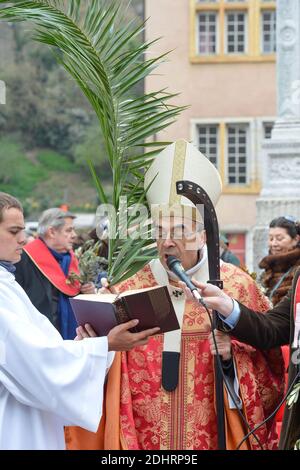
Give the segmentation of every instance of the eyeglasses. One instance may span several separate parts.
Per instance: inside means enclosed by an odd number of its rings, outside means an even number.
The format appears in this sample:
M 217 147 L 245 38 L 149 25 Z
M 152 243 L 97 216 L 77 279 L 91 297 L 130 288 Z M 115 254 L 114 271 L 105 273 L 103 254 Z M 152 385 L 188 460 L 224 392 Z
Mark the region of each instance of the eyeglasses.
M 196 230 L 192 231 L 188 230 L 184 225 L 181 225 L 173 227 L 169 230 L 168 230 L 160 226 L 154 227 L 153 236 L 154 238 L 159 239 L 163 239 L 164 240 L 170 238 L 170 239 L 179 240 L 183 239 L 187 240 L 191 240 L 195 237 L 197 233 L 203 230 L 203 225 L 199 225 Z

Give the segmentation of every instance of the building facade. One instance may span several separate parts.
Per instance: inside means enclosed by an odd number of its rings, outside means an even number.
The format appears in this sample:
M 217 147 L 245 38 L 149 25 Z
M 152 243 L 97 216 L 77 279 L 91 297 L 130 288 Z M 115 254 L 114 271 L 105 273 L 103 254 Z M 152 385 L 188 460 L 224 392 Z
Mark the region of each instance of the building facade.
M 160 37 L 160 41 L 151 46 L 155 56 L 168 50 L 172 51 L 167 59 L 146 82 L 146 90 L 167 88 L 180 94 L 176 99 L 176 103 L 190 106 L 166 131 L 156 137 L 160 140 L 173 140 L 184 138 L 194 143 L 217 167 L 223 180 L 223 194 L 217 207 L 220 228 L 230 240 L 230 247 L 248 267 L 252 270 L 252 234 L 256 219 L 256 200 L 261 190 L 261 144 L 264 138 L 269 138 L 276 115 L 276 2 L 258 0 L 145 0 L 145 17 L 147 18 L 146 37 L 148 41 Z

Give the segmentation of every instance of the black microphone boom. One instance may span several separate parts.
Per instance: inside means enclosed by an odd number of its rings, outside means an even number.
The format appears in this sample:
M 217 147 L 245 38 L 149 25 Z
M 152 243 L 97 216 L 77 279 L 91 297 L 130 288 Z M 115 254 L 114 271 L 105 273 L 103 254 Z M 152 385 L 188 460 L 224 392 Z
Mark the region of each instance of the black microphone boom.
M 167 265 L 170 270 L 182 281 L 184 282 L 191 291 L 193 295 L 201 304 L 205 306 L 205 304 L 204 300 L 199 293 L 196 286 L 194 285 L 186 273 L 182 265 L 176 256 L 170 255 L 167 258 Z
M 177 194 L 185 197 L 191 201 L 198 209 L 198 210 L 204 206 L 204 223 L 207 235 L 208 266 L 209 270 L 209 279 L 208 283 L 215 285 L 222 289 L 224 284 L 220 279 L 220 264 L 219 241 L 219 231 L 218 222 L 215 210 L 210 197 L 202 187 L 190 181 L 183 180 L 176 182 L 176 186 Z M 222 371 L 219 366 L 220 358 L 215 357 L 214 360 L 216 403 L 217 424 L 218 434 L 218 450 L 226 450 L 226 436 L 225 427 L 224 404 L 224 391 Z M 214 328 L 216 328 L 219 320 L 217 311 L 213 310 L 212 312 Z

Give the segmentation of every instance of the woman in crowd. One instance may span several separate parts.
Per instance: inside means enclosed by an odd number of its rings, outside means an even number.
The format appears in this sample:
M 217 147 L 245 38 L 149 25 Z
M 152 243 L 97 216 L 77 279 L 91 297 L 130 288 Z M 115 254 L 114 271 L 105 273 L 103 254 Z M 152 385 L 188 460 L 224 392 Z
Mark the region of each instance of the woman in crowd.
M 287 216 L 285 217 L 279 217 L 271 221 L 269 228 L 269 255 L 263 258 L 258 266 L 264 270 L 262 277 L 262 283 L 266 290 L 266 294 L 271 301 L 274 307 L 278 304 L 281 299 L 285 296 L 292 285 L 294 274 L 297 268 L 300 264 L 300 247 L 299 238 L 300 226 L 293 217 Z M 289 350 L 288 346 L 283 346 L 282 351 L 286 368 L 286 385 L 288 377 L 287 373 L 289 361 Z M 280 436 L 284 408 L 284 404 L 277 414 L 276 418 L 277 424 L 277 431 Z
M 266 294 L 269 298 L 274 306 L 286 295 L 292 284 L 293 277 L 296 269 L 300 266 L 300 227 L 295 218 L 288 216 L 283 217 L 279 217 L 271 221 L 269 228 L 269 254 L 261 260 L 259 267 L 264 270 L 262 277 L 262 285 L 266 290 Z

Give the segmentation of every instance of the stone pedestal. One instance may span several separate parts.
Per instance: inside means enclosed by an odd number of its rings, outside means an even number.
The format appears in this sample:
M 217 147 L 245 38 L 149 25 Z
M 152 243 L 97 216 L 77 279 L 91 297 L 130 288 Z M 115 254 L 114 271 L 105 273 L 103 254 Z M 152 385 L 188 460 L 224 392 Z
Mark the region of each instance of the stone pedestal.
M 300 0 L 277 0 L 277 27 L 276 31 L 277 53 L 277 112 L 278 118 L 273 129 L 272 138 L 278 140 L 300 139 L 299 135 L 300 123 Z
M 278 198 L 283 199 L 287 198 L 296 199 L 300 198 L 300 130 L 299 128 L 298 141 L 294 140 L 288 141 L 272 139 L 273 137 L 269 140 L 265 140 L 262 146 L 261 158 L 263 174 L 263 186 L 261 192 L 261 198 Z
M 256 204 L 257 212 L 257 224 L 253 233 L 253 270 L 258 273 L 260 272 L 258 265 L 261 259 L 268 254 L 268 227 L 271 220 L 277 217 L 287 215 L 291 215 L 300 220 L 300 197 L 294 199 L 285 197 L 271 198 L 264 197 L 258 199 Z
M 263 187 L 259 198 L 256 203 L 257 215 L 257 221 L 253 236 L 253 269 L 259 273 L 258 265 L 259 261 L 268 253 L 268 229 L 270 221 L 278 216 L 290 215 L 295 217 L 300 221 L 300 141 L 284 141 L 276 140 L 272 138 L 263 142 L 261 158 L 263 163 Z
M 264 141 L 261 154 L 263 184 L 261 193 L 257 203 L 257 222 L 253 235 L 253 269 L 258 272 L 258 264 L 261 258 L 267 254 L 268 227 L 271 220 L 280 216 L 291 215 L 300 220 L 300 0 L 277 0 L 277 86 L 278 94 L 277 113 L 278 117 L 273 128 L 271 139 Z

